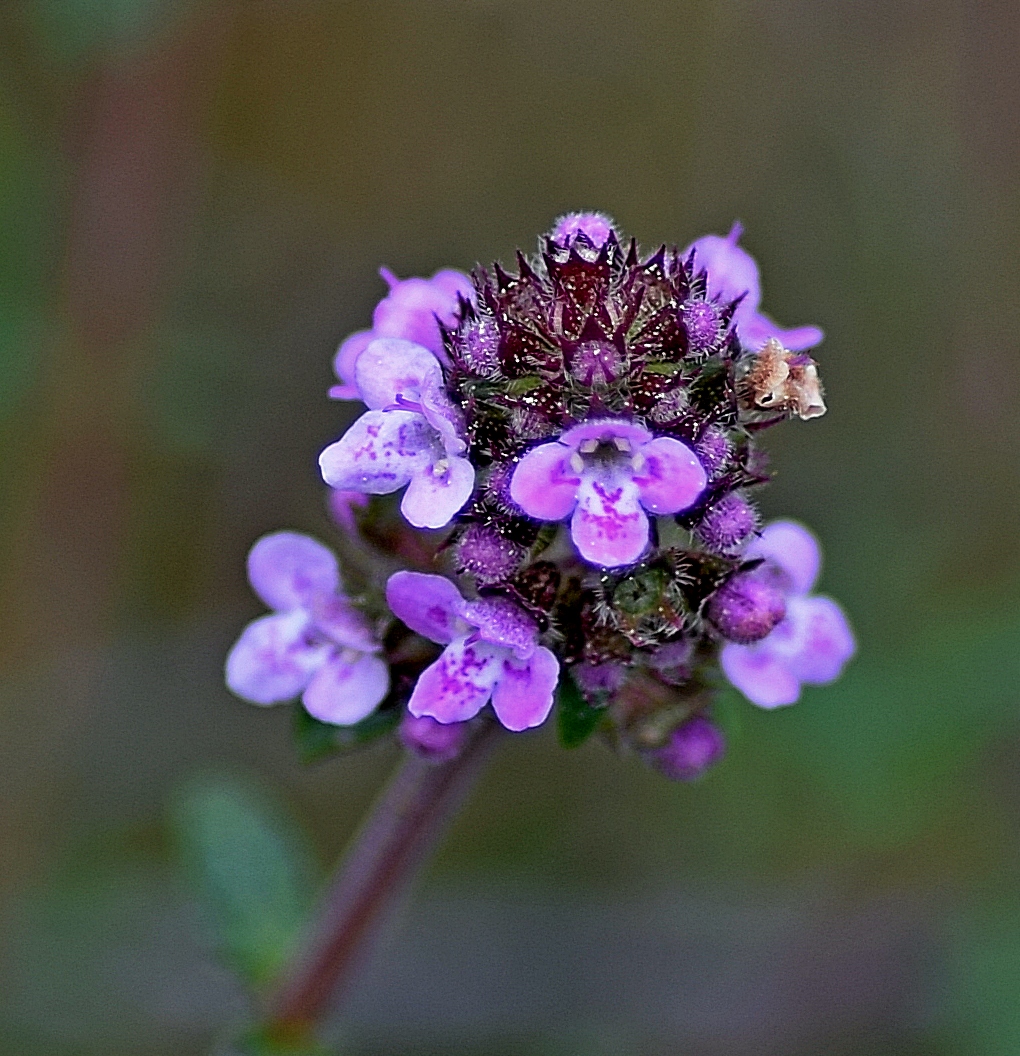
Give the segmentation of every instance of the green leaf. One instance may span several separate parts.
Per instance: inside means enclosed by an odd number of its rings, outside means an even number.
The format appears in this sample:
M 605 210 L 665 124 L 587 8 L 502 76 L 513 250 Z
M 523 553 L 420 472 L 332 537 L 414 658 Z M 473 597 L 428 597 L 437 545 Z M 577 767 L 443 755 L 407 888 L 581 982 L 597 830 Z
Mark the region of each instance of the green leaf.
M 669 362 L 655 362 L 645 364 L 643 369 L 646 373 L 657 374 L 668 376 L 672 376 L 680 372 L 683 368 L 681 364 Z
M 542 384 L 542 378 L 536 375 L 530 375 L 511 380 L 507 386 L 507 393 L 514 396 L 521 395 L 533 390 Z
M 259 987 L 272 979 L 290 953 L 311 905 L 316 870 L 306 841 L 294 822 L 258 787 L 230 775 L 208 775 L 193 781 L 178 793 L 172 805 L 171 819 L 182 859 L 206 905 L 224 958 L 249 983 Z
M 588 704 L 570 677 L 564 673 L 559 683 L 557 699 L 557 726 L 560 742 L 565 748 L 574 748 L 580 746 L 594 732 L 604 715 L 606 709 L 594 707 Z
M 299 703 L 295 705 L 293 731 L 302 762 L 311 763 L 336 753 L 348 751 L 362 746 L 392 731 L 398 724 L 401 714 L 401 708 L 395 707 L 377 710 L 356 725 L 343 727 L 323 723 L 313 717 Z

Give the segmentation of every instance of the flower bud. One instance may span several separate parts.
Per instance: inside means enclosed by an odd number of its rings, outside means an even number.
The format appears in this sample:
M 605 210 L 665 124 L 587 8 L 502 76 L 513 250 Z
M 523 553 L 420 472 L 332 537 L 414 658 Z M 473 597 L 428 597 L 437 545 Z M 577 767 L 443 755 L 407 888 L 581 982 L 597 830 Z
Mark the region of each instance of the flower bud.
M 708 601 L 707 616 L 723 637 L 733 642 L 746 645 L 764 639 L 785 616 L 786 606 L 783 594 L 774 587 L 751 574 L 735 575 L 715 592 Z
M 728 463 L 733 453 L 733 446 L 722 429 L 717 426 L 708 426 L 695 445 L 694 449 L 697 456 L 706 470 L 710 480 L 718 476 Z
M 733 492 L 726 495 L 710 507 L 706 512 L 697 528 L 698 534 L 710 549 L 723 554 L 736 553 L 746 541 L 751 538 L 758 526 L 758 517 L 755 508 L 738 493 Z
M 704 716 L 698 715 L 675 730 L 665 745 L 645 754 L 650 765 L 668 779 L 678 781 L 692 781 L 701 777 L 722 758 L 725 752 L 725 739 L 719 728 Z
M 428 716 L 417 717 L 405 712 L 398 730 L 400 741 L 408 751 L 424 759 L 438 763 L 450 761 L 459 755 L 467 735 L 467 722 L 457 722 L 444 724 Z
M 460 569 L 473 575 L 481 586 L 502 582 L 512 577 L 520 564 L 523 552 L 521 547 L 501 535 L 492 528 L 479 524 L 471 524 L 458 541 L 457 552 Z
M 687 332 L 689 352 L 702 353 L 710 350 L 715 346 L 719 338 L 721 317 L 717 306 L 709 301 L 699 300 L 687 300 L 681 307 L 681 319 Z
M 568 213 L 558 219 L 551 234 L 553 241 L 563 246 L 569 246 L 582 233 L 596 250 L 601 248 L 613 232 L 613 225 L 611 219 L 603 214 L 592 212 L 586 213 Z

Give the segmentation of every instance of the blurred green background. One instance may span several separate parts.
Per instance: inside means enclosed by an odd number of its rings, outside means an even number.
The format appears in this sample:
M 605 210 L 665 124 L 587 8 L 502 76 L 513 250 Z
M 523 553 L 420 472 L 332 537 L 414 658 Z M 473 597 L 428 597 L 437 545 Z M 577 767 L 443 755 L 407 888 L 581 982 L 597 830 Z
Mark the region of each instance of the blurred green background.
M 243 555 L 262 531 L 291 526 L 333 541 L 314 458 L 352 413 L 324 397 L 338 340 L 369 323 L 383 263 L 405 276 L 512 256 L 568 208 L 604 208 L 647 247 L 726 231 L 737 216 L 763 269 L 766 309 L 784 324 L 819 323 L 830 414 L 768 434 L 778 478 L 763 499 L 767 514 L 804 518 L 827 547 L 822 588 L 842 600 L 858 631 L 861 653 L 842 681 L 772 715 L 729 699 L 730 756 L 703 784 L 679 788 L 594 743 L 565 753 L 548 730 L 515 738 L 493 765 L 393 936 L 334 1025 L 343 1053 L 599 1056 L 1013 1056 L 1020 1051 L 1020 459 L 1020 73 L 1020 9 L 1013 0 L 380 0 L 9 0 L 0 7 L 0 878 L 0 1053 L 21 1056 L 167 1056 L 205 1053 L 248 1006 L 216 955 L 172 833 L 196 802 L 214 802 L 266 841 L 299 841 L 304 872 L 281 882 L 297 900 L 336 858 L 398 754 L 390 746 L 304 768 L 290 744 L 288 709 L 253 710 L 221 687 L 224 650 L 259 607 L 244 583 Z

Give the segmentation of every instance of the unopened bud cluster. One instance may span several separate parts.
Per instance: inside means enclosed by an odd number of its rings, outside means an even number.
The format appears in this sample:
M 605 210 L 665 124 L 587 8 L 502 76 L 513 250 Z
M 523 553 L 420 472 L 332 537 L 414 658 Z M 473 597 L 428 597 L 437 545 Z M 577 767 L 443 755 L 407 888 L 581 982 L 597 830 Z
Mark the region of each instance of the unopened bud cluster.
M 634 751 L 667 777 L 689 781 L 720 759 L 725 745 L 710 713 L 720 674 L 762 708 L 795 702 L 802 684 L 834 680 L 855 646 L 837 603 L 810 593 L 821 565 L 817 542 L 802 525 L 779 521 L 762 529 L 753 497 L 770 476 L 755 439 L 762 429 L 792 417 L 812 419 L 825 412 L 817 366 L 808 352 L 823 336 L 815 326 L 784 330 L 761 312 L 757 264 L 738 244 L 740 230 L 644 255 L 599 213 L 562 217 L 531 258 L 518 252 L 515 265 L 402 281 L 384 272 L 391 289 L 374 313 L 373 328 L 350 336 L 337 352 L 334 397 L 359 400 L 368 408 L 319 458 L 336 520 L 361 553 L 375 553 L 376 574 L 356 601 L 341 591 L 338 562 L 319 542 L 282 532 L 257 542 L 249 563 L 250 581 L 274 612 L 249 626 L 228 658 L 228 683 L 244 699 L 267 704 L 300 696 L 306 710 L 322 722 L 350 727 L 389 712 L 407 749 L 439 761 L 457 754 L 463 725 L 488 708 L 511 731 L 542 725 L 559 699 L 562 731 L 576 723 Z M 362 497 L 399 495 L 399 516 L 388 500 Z

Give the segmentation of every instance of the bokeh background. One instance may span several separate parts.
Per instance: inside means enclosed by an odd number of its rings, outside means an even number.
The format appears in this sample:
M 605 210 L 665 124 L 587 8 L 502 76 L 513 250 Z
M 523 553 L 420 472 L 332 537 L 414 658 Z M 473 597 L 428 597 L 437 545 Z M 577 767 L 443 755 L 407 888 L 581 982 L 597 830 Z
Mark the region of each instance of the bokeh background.
M 404 917 L 334 1025 L 342 1053 L 564 1056 L 1014 1056 L 1020 1049 L 1020 370 L 1020 9 L 1013 0 L 301 0 L 7 0 L 0 9 L 0 876 L 3 900 L 0 1052 L 28 1056 L 198 1056 L 246 1013 L 245 994 L 217 960 L 175 838 L 175 808 L 201 781 L 308 849 L 313 877 L 324 876 L 398 756 L 391 746 L 303 767 L 291 745 L 288 709 L 250 709 L 221 687 L 222 655 L 259 606 L 244 584 L 243 555 L 259 533 L 288 526 L 333 540 L 314 459 L 351 413 L 324 398 L 336 343 L 369 322 L 385 263 L 403 277 L 512 256 L 568 208 L 604 208 L 647 247 L 727 230 L 737 216 L 764 271 L 766 309 L 784 324 L 820 323 L 829 415 L 767 436 L 778 474 L 763 506 L 814 525 L 827 547 L 822 588 L 843 601 L 859 633 L 860 655 L 838 686 L 806 692 L 799 706 L 769 715 L 728 700 L 729 758 L 700 785 L 679 788 L 594 743 L 567 753 L 548 730 L 515 738 L 492 766 Z

